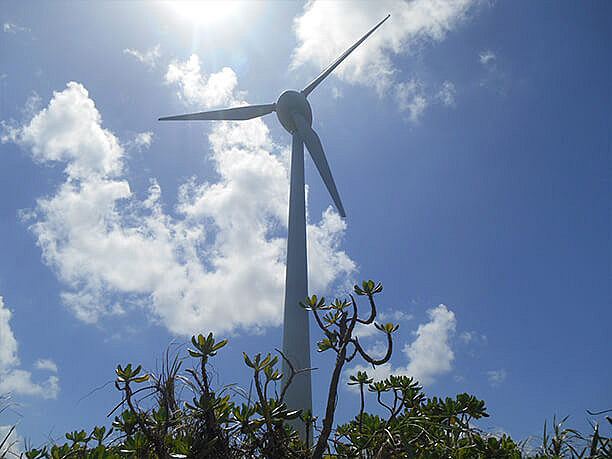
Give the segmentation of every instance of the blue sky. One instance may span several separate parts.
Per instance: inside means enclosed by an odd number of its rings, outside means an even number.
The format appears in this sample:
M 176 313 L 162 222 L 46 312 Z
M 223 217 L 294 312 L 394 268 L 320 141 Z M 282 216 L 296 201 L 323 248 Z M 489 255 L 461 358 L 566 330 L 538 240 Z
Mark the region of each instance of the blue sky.
M 610 371 L 610 243 L 611 11 L 608 2 L 571 3 L 393 0 L 383 2 L 231 2 L 223 8 L 208 1 L 196 12 L 157 2 L 4 2 L 0 15 L 0 162 L 0 393 L 11 392 L 15 407 L 0 419 L 2 427 L 19 420 L 17 435 L 37 445 L 77 428 L 111 423 L 105 416 L 119 397 L 110 383 L 117 363 L 138 362 L 153 371 L 170 341 L 179 349 L 192 333 L 213 331 L 231 342 L 213 363 L 216 384 L 249 383 L 241 352 L 270 351 L 280 346 L 290 138 L 273 115 L 243 123 L 158 123 L 157 117 L 243 103 L 272 103 L 284 89 L 301 89 L 331 61 L 388 12 L 391 19 L 310 95 L 315 130 L 319 133 L 348 216 L 340 220 L 310 159 L 305 160 L 308 187 L 310 292 L 328 296 L 343 295 L 355 281 L 372 278 L 385 284 L 378 304 L 383 317 L 400 323 L 393 362 L 375 372 L 417 375 L 428 394 L 445 396 L 467 391 L 485 400 L 492 416 L 480 425 L 486 430 L 510 432 L 517 440 L 540 434 L 544 419 L 569 414 L 575 427 L 586 427 L 585 409 L 599 410 L 611 407 Z M 314 406 L 320 415 L 328 380 L 331 355 L 313 355 Z M 337 417 L 346 421 L 359 397 L 343 387 Z M 359 330 L 365 343 L 376 353 L 380 338 L 369 330 Z

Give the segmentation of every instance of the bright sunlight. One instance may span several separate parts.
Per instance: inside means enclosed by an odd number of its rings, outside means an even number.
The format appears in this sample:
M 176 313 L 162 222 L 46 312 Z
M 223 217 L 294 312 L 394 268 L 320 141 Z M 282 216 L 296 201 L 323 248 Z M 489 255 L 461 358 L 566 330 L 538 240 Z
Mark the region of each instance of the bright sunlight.
M 236 0 L 227 1 L 211 0 L 199 1 L 191 0 L 177 0 L 163 3 L 173 10 L 182 18 L 188 20 L 197 25 L 205 25 L 225 22 L 231 18 L 236 18 L 246 7 L 245 2 Z

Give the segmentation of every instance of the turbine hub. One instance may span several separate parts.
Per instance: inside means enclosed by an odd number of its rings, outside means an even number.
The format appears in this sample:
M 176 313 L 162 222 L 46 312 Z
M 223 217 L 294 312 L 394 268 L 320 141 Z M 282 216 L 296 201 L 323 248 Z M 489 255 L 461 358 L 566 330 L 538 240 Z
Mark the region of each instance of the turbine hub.
M 304 117 L 309 126 L 312 124 L 312 111 L 309 103 L 306 98 L 302 93 L 292 90 L 287 90 L 281 94 L 276 103 L 276 114 L 282 126 L 291 134 L 297 129 L 293 117 L 293 113 L 298 113 Z

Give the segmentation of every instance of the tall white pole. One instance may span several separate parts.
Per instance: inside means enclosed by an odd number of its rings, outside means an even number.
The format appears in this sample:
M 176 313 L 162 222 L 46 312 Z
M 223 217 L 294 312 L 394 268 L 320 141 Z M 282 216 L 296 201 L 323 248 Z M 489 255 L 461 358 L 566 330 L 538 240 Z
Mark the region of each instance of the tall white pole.
M 284 312 L 283 343 L 283 351 L 296 370 L 311 368 L 310 355 L 309 319 L 308 312 L 298 305 L 300 301 L 304 302 L 308 294 L 306 240 L 305 194 L 304 185 L 304 143 L 298 133 L 294 131 L 292 141 L 289 215 Z M 312 400 L 311 377 L 310 372 L 305 372 L 295 376 L 285 395 L 285 401 L 290 409 L 302 409 L 304 413 L 312 408 Z M 292 423 L 295 429 L 299 432 L 303 440 L 307 437 L 304 423 L 299 420 Z M 283 385 L 291 372 L 287 363 L 283 361 Z M 312 428 L 308 435 L 312 442 Z

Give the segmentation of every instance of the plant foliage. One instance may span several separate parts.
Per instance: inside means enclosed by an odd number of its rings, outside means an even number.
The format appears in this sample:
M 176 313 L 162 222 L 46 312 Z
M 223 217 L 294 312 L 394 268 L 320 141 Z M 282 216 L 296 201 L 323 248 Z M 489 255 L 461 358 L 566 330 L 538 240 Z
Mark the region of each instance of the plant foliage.
M 349 376 L 348 384 L 358 387 L 360 398 L 359 410 L 350 422 L 333 427 L 341 373 L 345 364 L 358 357 L 374 366 L 383 364 L 391 358 L 394 335 L 399 325 L 375 323 L 377 312 L 374 296 L 382 291 L 382 285 L 369 280 L 354 288 L 354 295 L 328 303 L 314 295 L 300 305 L 312 313 L 323 335 L 316 345 L 319 352 L 334 352 L 335 360 L 321 426 L 312 414 L 293 410 L 284 403 L 284 395 L 294 376 L 310 369 L 296 369 L 282 352 L 250 355 L 243 353 L 244 363 L 251 370 L 256 397 L 238 402 L 233 386 L 213 388 L 209 381 L 208 364 L 227 343 L 227 339 L 219 341 L 211 334 L 193 336 L 187 353 L 194 361 L 194 367 L 181 371 L 183 360 L 166 352 L 164 363 L 158 373 L 144 372 L 142 365 L 117 365 L 115 386 L 122 398 L 109 414 L 114 417 L 111 428 L 95 427 L 91 432 L 76 430 L 65 435 L 65 441 L 28 449 L 21 457 L 30 459 L 209 458 L 397 458 L 562 458 L 612 458 L 612 439 L 603 436 L 597 423 L 593 424 L 593 432 L 589 437 L 564 427 L 567 418 L 552 423 L 552 430 L 545 422 L 541 445 L 532 457 L 525 454 L 525 444 L 518 445 L 508 436 L 497 437 L 485 434 L 475 427 L 473 421 L 489 416 L 484 401 L 466 393 L 450 398 L 427 397 L 417 380 L 406 376 L 392 376 L 382 381 L 375 381 L 364 370 Z M 357 324 L 374 324 L 387 340 L 387 352 L 380 360 L 366 353 L 353 332 Z M 0 458 L 19 456 L 11 451 L 9 438 L 14 426 L 0 441 Z M 282 377 L 279 368 L 280 359 L 287 361 L 291 373 L 281 391 L 274 390 Z M 296 422 L 306 423 L 306 433 L 313 427 L 318 436 L 302 439 L 292 427 Z M 367 317 L 359 317 L 356 297 L 366 297 L 369 310 Z M 366 411 L 366 398 L 374 404 L 374 413 Z M 6 407 L 6 397 L 0 397 L 0 415 Z M 180 396 L 186 386 L 191 395 L 184 401 Z

